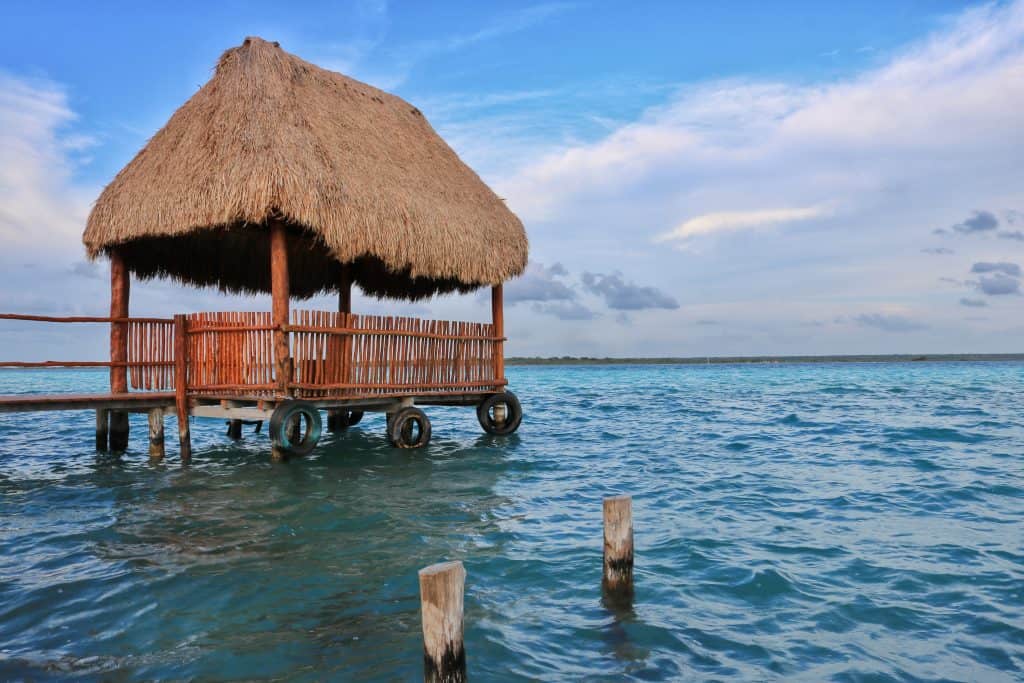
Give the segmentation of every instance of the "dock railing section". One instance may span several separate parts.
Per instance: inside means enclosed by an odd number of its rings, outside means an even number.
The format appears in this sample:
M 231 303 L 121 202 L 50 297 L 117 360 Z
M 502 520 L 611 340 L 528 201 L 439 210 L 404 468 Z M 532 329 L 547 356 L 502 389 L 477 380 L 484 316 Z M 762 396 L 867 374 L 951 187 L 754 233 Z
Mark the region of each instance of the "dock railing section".
M 496 374 L 496 351 L 500 342 L 492 324 L 298 310 L 293 312 L 287 327 L 292 376 L 287 385 L 291 395 L 306 398 L 362 398 L 414 394 L 476 393 L 500 390 L 505 381 Z M 188 390 L 193 394 L 272 395 L 278 389 L 271 313 L 199 313 L 188 316 L 189 369 Z
M 115 369 L 126 369 L 130 388 L 141 391 L 157 391 L 173 389 L 174 362 L 173 347 L 173 319 L 128 317 L 122 318 L 91 316 L 45 316 L 5 313 L 0 315 L 0 320 L 9 320 L 48 323 L 104 323 L 122 326 L 127 332 L 127 354 L 125 360 L 87 361 L 76 360 L 66 361 L 49 360 L 29 362 L 0 360 L 0 367 L 15 368 L 72 368 L 105 367 Z
M 287 327 L 291 376 L 287 384 L 290 395 L 306 398 L 364 398 L 406 395 L 480 393 L 502 390 L 504 383 L 499 363 L 501 338 L 490 323 L 445 321 L 403 317 L 347 314 L 341 312 L 295 310 Z M 187 391 L 189 395 L 273 396 L 280 392 L 275 364 L 274 327 L 270 312 L 213 312 L 186 315 L 187 365 Z M 160 318 L 65 317 L 0 314 L 0 319 L 57 323 L 104 323 L 120 326 L 127 334 L 126 360 L 86 361 L 0 361 L 0 367 L 37 368 L 76 367 L 125 368 L 131 391 L 166 391 L 175 389 L 175 320 Z

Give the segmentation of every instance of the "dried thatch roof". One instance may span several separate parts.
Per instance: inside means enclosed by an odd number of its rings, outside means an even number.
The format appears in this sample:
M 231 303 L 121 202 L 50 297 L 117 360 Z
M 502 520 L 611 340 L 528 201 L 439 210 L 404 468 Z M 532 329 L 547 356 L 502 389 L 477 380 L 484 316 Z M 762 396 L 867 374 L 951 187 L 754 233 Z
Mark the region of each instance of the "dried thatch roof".
M 400 98 L 309 63 L 260 38 L 247 38 L 240 47 L 229 49 L 221 56 L 213 78 L 183 105 L 103 191 L 92 210 L 83 239 L 91 258 L 117 248 L 132 272 L 141 277 L 170 276 L 190 284 L 215 286 L 234 292 L 269 292 L 269 219 L 282 218 L 289 225 L 292 295 L 303 297 L 337 288 L 341 264 L 349 264 L 356 282 L 370 294 L 408 298 L 499 283 L 522 272 L 527 261 L 527 239 L 521 222 L 435 132 L 419 111 Z

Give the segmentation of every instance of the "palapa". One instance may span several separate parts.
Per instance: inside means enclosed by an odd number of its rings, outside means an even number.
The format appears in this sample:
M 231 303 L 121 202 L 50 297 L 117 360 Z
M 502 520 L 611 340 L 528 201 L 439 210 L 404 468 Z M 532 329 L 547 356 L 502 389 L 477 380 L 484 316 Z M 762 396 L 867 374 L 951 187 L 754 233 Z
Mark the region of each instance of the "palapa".
M 262 39 L 252 37 L 221 55 L 212 79 L 190 98 L 103 191 L 91 212 L 83 239 L 91 258 L 117 250 L 132 273 L 141 278 L 167 276 L 189 284 L 242 293 L 270 292 L 268 220 L 282 220 L 288 225 L 291 296 L 302 298 L 338 289 L 343 266 L 362 289 L 371 295 L 411 299 L 496 285 L 524 271 L 528 246 L 523 224 L 437 134 L 418 109 L 398 97 L 307 62 Z

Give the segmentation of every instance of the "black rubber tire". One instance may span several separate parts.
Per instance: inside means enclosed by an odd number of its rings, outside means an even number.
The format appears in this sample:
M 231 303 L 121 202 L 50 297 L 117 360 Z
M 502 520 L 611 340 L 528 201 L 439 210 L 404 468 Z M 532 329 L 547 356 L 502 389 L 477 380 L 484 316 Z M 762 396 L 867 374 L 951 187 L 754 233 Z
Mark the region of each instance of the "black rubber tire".
M 406 407 L 393 414 L 387 425 L 389 442 L 395 447 L 408 449 L 421 448 L 429 444 L 431 437 L 431 424 L 429 419 L 423 411 L 415 407 Z M 413 440 L 413 433 L 415 424 L 419 424 L 419 435 Z
M 512 434 L 519 428 L 523 417 L 521 404 L 516 396 L 511 392 L 506 391 L 489 396 L 477 406 L 478 421 L 486 433 L 502 436 Z M 506 417 L 503 425 L 497 425 L 491 415 L 491 410 L 497 405 L 506 405 Z
M 348 426 L 355 426 L 360 422 L 364 415 L 363 411 L 350 411 L 348 414 Z
M 322 421 L 319 410 L 311 404 L 303 401 L 292 400 L 280 403 L 273 412 L 270 421 L 270 437 L 275 449 L 287 455 L 294 456 L 301 456 L 309 454 L 316 446 L 322 434 Z M 300 443 L 293 443 L 290 434 L 293 419 L 297 417 L 307 421 L 307 429 Z

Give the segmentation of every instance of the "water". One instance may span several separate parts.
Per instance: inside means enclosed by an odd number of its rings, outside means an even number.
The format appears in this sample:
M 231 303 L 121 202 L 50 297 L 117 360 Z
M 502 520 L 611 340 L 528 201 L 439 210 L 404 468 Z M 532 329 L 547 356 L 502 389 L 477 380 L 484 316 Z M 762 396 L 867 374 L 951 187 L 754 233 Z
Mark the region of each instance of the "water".
M 1024 363 L 508 368 L 526 410 L 520 434 L 504 440 L 482 436 L 471 410 L 433 408 L 434 441 L 425 453 L 388 448 L 380 415 L 369 415 L 345 436 L 329 437 L 312 457 L 285 464 L 269 463 L 267 442 L 248 433 L 240 446 L 227 442 L 221 421 L 193 423 L 194 465 L 182 470 L 171 443 L 166 464 L 147 464 L 143 419 L 133 418 L 132 451 L 120 459 L 94 453 L 91 414 L 0 415 L 0 679 L 65 680 L 414 680 L 422 674 L 416 570 L 439 560 L 462 559 L 468 571 L 466 645 L 473 680 L 899 680 L 1020 681 L 1024 667 Z M 600 601 L 601 498 L 618 493 L 633 494 L 637 554 L 634 608 L 609 610 Z M 0 391 L 102 389 L 105 375 L 92 372 L 0 372 Z

